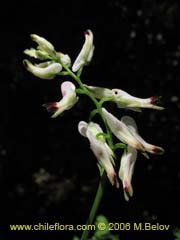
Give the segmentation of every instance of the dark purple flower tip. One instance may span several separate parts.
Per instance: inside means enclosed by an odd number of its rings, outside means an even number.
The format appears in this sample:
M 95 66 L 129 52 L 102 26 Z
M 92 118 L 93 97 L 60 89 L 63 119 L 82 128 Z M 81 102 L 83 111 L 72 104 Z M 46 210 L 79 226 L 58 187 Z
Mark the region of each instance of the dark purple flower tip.
M 162 103 L 161 102 L 161 96 L 153 96 L 151 97 L 150 98 L 150 104 L 154 105 Z
M 160 147 L 154 147 L 153 149 L 153 153 L 159 155 L 163 154 L 164 153 L 164 149 Z
M 42 105 L 42 106 L 46 108 L 48 112 L 52 112 L 53 113 L 57 111 L 58 110 L 58 106 L 57 102 L 48 102 L 50 103 L 46 103 Z
M 90 31 L 88 30 L 87 30 L 83 33 L 86 35 L 90 35 Z

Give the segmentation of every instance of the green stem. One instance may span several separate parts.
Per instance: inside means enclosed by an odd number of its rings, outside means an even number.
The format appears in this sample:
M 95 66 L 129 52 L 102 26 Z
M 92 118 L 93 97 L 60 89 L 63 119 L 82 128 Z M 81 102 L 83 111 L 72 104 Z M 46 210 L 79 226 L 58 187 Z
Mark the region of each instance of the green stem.
M 93 205 L 92 206 L 88 219 L 86 223 L 86 226 L 91 225 L 93 222 L 97 212 L 99 206 L 102 198 L 105 186 L 106 179 L 107 179 L 105 171 L 104 171 L 101 177 L 100 181 L 96 194 Z M 90 232 L 88 231 L 90 230 L 84 230 L 81 237 L 81 240 L 87 240 Z

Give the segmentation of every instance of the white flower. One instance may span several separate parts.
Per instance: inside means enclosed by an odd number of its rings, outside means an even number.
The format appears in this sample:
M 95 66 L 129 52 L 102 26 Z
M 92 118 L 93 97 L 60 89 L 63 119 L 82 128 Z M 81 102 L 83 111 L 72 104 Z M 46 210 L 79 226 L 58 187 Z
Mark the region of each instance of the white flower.
M 91 30 L 87 30 L 85 33 L 85 41 L 83 46 L 72 67 L 73 72 L 77 72 L 79 69 L 85 65 L 88 65 L 90 62 L 93 56 L 94 47 L 93 42 L 93 32 L 92 34 Z
M 90 147 L 97 159 L 99 164 L 104 168 L 110 181 L 112 185 L 116 185 L 117 189 L 119 187 L 119 183 L 117 179 L 115 171 L 113 166 L 114 164 L 114 155 L 111 149 L 106 142 L 103 136 L 101 134 L 98 138 L 96 134 L 103 133 L 102 129 L 101 128 L 98 124 L 91 122 L 89 124 L 83 121 L 81 121 L 78 126 L 78 129 L 81 135 L 88 138 L 88 139 L 90 143 Z
M 55 55 L 55 50 L 53 45 L 48 41 L 46 39 L 35 34 L 31 34 L 31 36 L 32 40 L 36 42 L 38 44 L 38 48 L 41 50 L 43 50 L 51 56 L 54 57 Z
M 136 161 L 137 155 L 137 150 L 133 148 L 128 145 L 126 150 L 125 148 L 124 151 L 124 152 L 121 158 L 120 168 L 119 170 L 119 174 L 118 174 L 120 179 L 121 179 L 123 186 L 125 200 L 127 201 L 129 200 L 129 196 L 132 197 L 133 195 L 133 190 L 131 182 L 132 177 L 134 170 L 134 166 Z
M 119 120 L 105 109 L 104 107 L 102 110 L 105 118 L 109 127 L 112 132 L 120 141 L 129 145 L 133 147 L 134 148 L 141 150 L 141 151 L 145 151 L 141 143 L 133 136 L 129 130 L 129 128 L 123 122 Z
M 109 101 L 112 101 L 116 103 L 119 109 L 120 108 L 124 108 L 135 111 L 141 112 L 141 108 L 149 108 L 158 110 L 162 110 L 165 108 L 155 105 L 158 102 L 159 98 L 160 97 L 155 97 L 155 96 L 147 98 L 144 99 L 135 97 L 120 89 L 111 89 L 100 87 L 93 86 L 89 86 L 85 85 L 88 89 L 88 90 L 92 92 L 96 98 L 100 99 L 105 98 L 109 98 Z
M 25 59 L 23 62 L 28 71 L 35 75 L 36 76 L 42 79 L 50 79 L 50 80 L 54 78 L 57 74 L 61 72 L 62 68 L 61 64 L 57 63 L 51 61 L 45 62 L 38 64 L 33 65 L 29 60 Z
M 121 118 L 121 121 L 119 120 L 105 109 L 104 107 L 102 110 L 105 118 L 109 127 L 113 133 L 118 139 L 124 143 L 125 143 L 136 149 L 137 149 L 143 152 L 147 152 L 145 151 L 155 154 L 161 154 L 165 151 L 162 148 L 148 143 L 138 134 L 137 127 L 135 122 L 134 119 L 128 116 L 125 116 Z
M 143 147 L 145 151 L 153 154 L 162 154 L 164 151 L 164 149 L 158 146 L 153 145 L 148 143 L 139 135 L 136 123 L 133 118 L 128 116 L 125 116 L 121 118 L 121 121 L 126 125 L 133 136 L 134 137 L 136 138 Z
M 162 110 L 165 108 L 155 105 L 159 98 L 154 96 L 152 97 L 146 98 L 144 99 L 135 97 L 122 90 L 118 89 L 112 89 L 114 100 L 119 108 L 125 108 L 136 111 L 141 111 L 141 108 L 149 108 L 158 110 Z
M 51 102 L 44 104 L 43 103 L 43 107 L 46 107 L 49 112 L 53 112 L 52 118 L 55 118 L 63 112 L 72 108 L 78 100 L 78 97 L 76 95 L 76 89 L 74 84 L 68 81 L 66 81 L 61 84 L 61 90 L 63 98 L 58 102 Z

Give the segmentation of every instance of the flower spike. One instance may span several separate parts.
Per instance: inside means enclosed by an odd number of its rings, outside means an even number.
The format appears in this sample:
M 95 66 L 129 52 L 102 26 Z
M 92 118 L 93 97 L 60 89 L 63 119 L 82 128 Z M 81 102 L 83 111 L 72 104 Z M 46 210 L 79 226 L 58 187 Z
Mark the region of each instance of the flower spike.
M 55 113 L 52 116 L 52 118 L 55 118 L 63 112 L 72 108 L 78 100 L 78 97 L 76 95 L 75 88 L 74 84 L 68 81 L 61 83 L 61 90 L 63 97 L 59 102 L 51 102 L 44 104 L 43 103 L 43 107 L 46 107 L 47 111 Z

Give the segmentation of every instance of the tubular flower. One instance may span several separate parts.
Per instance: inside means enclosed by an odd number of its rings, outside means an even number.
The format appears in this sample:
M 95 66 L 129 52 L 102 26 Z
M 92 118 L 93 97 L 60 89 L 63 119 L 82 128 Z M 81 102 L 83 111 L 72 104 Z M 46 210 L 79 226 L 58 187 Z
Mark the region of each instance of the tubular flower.
M 43 107 L 46 107 L 47 111 L 55 113 L 52 116 L 52 118 L 55 118 L 63 112 L 72 108 L 78 100 L 78 96 L 77 98 L 74 84 L 68 81 L 61 83 L 61 90 L 63 98 L 58 102 L 51 102 L 44 104 L 43 103 Z
M 123 122 L 119 120 L 105 109 L 104 107 L 102 110 L 105 118 L 110 129 L 117 138 L 124 143 L 128 144 L 129 145 L 134 148 L 135 148 L 144 152 L 145 151 L 141 143 L 133 136 L 129 130 L 129 128 Z
M 134 167 L 137 157 L 137 150 L 128 145 L 126 150 L 125 148 L 124 151 L 124 152 L 121 158 L 120 168 L 119 170 L 119 174 L 118 174 L 120 179 L 121 179 L 123 186 L 125 200 L 127 201 L 129 200 L 129 196 L 132 197 L 133 195 L 133 189 L 131 183 L 132 176 L 134 171 Z
M 90 62 L 93 56 L 94 47 L 93 42 L 93 32 L 92 34 L 91 30 L 86 30 L 85 33 L 85 41 L 83 46 L 72 67 L 73 72 L 77 72 L 79 69 L 85 65 L 88 65 Z
M 112 89 L 113 95 L 116 103 L 119 108 L 125 108 L 136 111 L 141 111 L 141 108 L 149 108 L 158 110 L 162 110 L 165 108 L 155 105 L 158 102 L 159 98 L 154 96 L 147 98 L 144 99 L 135 97 L 122 90 L 118 89 Z
M 90 147 L 97 159 L 99 164 L 104 168 L 110 181 L 112 185 L 116 185 L 117 189 L 119 187 L 119 183 L 117 179 L 115 171 L 113 165 L 115 165 L 114 162 L 114 154 L 111 149 L 106 142 L 103 136 L 101 134 L 98 138 L 97 134 L 102 133 L 103 133 L 102 129 L 101 128 L 98 124 L 91 122 L 89 124 L 83 121 L 81 121 L 78 126 L 78 129 L 81 135 L 88 138 L 88 139 L 90 143 Z
M 46 39 L 35 34 L 31 34 L 31 39 L 37 43 L 38 45 L 38 47 L 39 49 L 44 51 L 45 52 L 49 55 L 53 57 L 57 54 L 56 53 L 53 45 L 48 41 Z
M 54 78 L 57 74 L 61 72 L 62 68 L 61 64 L 50 61 L 45 62 L 38 64 L 33 65 L 29 60 L 25 59 L 23 62 L 28 71 L 32 73 L 34 75 L 42 79 L 46 79 L 50 80 Z
M 140 142 L 145 150 L 146 151 L 153 154 L 160 154 L 164 153 L 164 149 L 158 146 L 153 145 L 148 143 L 139 135 L 136 123 L 133 118 L 128 116 L 125 116 L 121 118 L 121 120 L 125 125 L 126 123 L 126 125 L 131 133 L 137 140 L 138 141 Z
M 145 151 L 155 154 L 161 154 L 165 151 L 162 148 L 148 143 L 139 135 L 137 131 L 137 127 L 135 122 L 132 117 L 125 116 L 121 118 L 121 121 L 119 120 L 105 109 L 104 107 L 102 110 L 105 118 L 109 127 L 113 133 L 118 139 L 124 143 L 125 143 L 136 149 L 137 149 L 143 152 L 147 152 Z
M 159 97 L 155 97 L 155 96 L 147 98 L 144 99 L 135 97 L 122 90 L 118 89 L 110 89 L 99 87 L 89 86 L 85 85 L 94 95 L 96 98 L 100 99 L 105 98 L 109 98 L 109 101 L 112 101 L 116 103 L 119 109 L 120 108 L 124 108 L 129 109 L 135 111 L 141 112 L 141 108 L 149 108 L 158 110 L 162 110 L 165 108 L 156 105 L 159 99 Z

